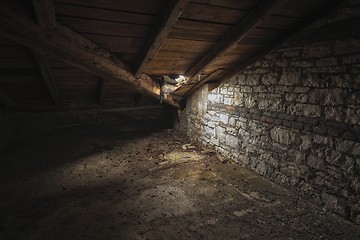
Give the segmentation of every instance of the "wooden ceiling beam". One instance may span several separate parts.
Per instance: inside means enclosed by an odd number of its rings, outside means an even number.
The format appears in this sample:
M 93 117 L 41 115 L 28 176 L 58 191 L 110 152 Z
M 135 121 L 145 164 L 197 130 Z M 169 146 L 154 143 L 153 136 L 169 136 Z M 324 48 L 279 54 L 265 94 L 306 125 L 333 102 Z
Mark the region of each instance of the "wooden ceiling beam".
M 13 100 L 3 91 L 0 88 L 0 104 L 1 104 L 6 107 L 9 108 L 11 108 L 15 106 L 15 104 Z
M 52 0 L 33 0 L 33 4 L 36 18 L 38 25 L 48 32 L 50 34 L 54 29 L 56 25 L 56 21 L 53 2 Z M 37 63 L 42 76 L 47 86 L 51 96 L 54 102 L 57 106 L 62 106 L 62 100 L 60 96 L 58 88 L 52 73 L 51 69 L 45 56 L 42 52 L 37 50 L 33 50 L 33 54 Z
M 132 74 L 127 64 L 106 50 L 56 21 L 55 27 L 50 34 L 45 30 L 39 26 L 33 21 L 22 14 L 10 4 L 2 0 L 0 2 L 1 6 L 0 11 L 0 35 L 37 50 L 53 56 L 105 79 L 112 81 L 122 81 L 136 90 L 160 99 L 160 88 L 156 81 L 143 73 L 139 79 Z M 174 106 L 180 106 L 170 98 L 165 101 Z
M 289 0 L 260 0 L 256 6 L 252 9 L 229 31 L 225 34 L 223 38 L 216 43 L 199 59 L 196 62 L 185 74 L 191 80 L 201 74 L 206 67 L 216 59 L 229 48 L 238 43 L 242 39 L 246 37 L 248 33 L 252 30 L 263 21 L 266 17 L 270 16 L 275 9 L 285 4 Z
M 147 66 L 154 57 L 156 53 L 157 53 L 173 27 L 182 13 L 189 1 L 190 0 L 174 0 L 170 1 L 165 1 L 168 3 L 163 8 L 159 17 L 158 17 L 153 29 L 151 29 L 149 38 L 139 56 L 135 62 L 135 76 L 139 77 L 144 71 Z

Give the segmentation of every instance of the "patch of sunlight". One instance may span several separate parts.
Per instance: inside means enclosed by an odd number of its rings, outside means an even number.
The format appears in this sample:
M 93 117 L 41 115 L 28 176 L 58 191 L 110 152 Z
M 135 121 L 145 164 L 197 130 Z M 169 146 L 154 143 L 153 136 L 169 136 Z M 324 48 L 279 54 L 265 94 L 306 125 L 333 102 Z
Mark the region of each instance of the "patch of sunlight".
M 206 156 L 195 152 L 178 151 L 174 151 L 167 154 L 166 154 L 164 158 L 169 161 L 177 162 L 192 161 L 197 161 L 202 159 Z

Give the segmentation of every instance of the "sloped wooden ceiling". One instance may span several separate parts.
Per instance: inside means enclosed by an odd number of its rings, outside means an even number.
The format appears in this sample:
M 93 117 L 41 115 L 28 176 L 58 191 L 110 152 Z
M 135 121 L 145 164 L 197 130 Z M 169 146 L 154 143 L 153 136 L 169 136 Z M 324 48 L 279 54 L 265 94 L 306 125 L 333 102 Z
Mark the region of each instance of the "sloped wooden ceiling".
M 64 104 L 84 102 L 89 106 L 101 105 L 128 106 L 138 103 L 139 93 L 156 98 L 160 95 L 159 79 L 165 75 L 184 75 L 188 81 L 178 88 L 166 101 L 173 106 L 179 106 L 179 101 L 204 83 L 221 81 L 231 76 L 268 51 L 299 29 L 319 18 L 328 11 L 339 5 L 342 1 L 318 0 L 156 0 L 34 0 L 0 0 L 0 104 L 9 108 L 21 105 L 28 106 L 41 103 L 59 107 Z M 152 100 L 143 100 L 144 104 Z

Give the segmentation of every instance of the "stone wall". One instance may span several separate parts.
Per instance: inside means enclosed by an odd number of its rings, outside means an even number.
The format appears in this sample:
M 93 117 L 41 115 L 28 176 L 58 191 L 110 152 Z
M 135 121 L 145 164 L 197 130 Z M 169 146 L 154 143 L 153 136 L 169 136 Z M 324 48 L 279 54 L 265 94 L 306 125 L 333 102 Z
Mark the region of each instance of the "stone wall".
M 259 174 L 291 188 L 315 203 L 360 224 L 360 40 L 356 33 L 357 26 L 343 20 L 335 22 L 305 31 L 271 52 L 217 88 L 209 92 L 206 85 L 192 95 L 187 106 L 188 135 L 195 141 L 214 148 L 223 155 L 246 166 Z

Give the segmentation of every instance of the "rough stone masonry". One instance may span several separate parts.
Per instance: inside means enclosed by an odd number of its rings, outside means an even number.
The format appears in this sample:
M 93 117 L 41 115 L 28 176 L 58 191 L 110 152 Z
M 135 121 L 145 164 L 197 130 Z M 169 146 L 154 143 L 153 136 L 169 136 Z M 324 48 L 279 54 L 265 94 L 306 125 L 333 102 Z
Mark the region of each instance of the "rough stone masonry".
M 345 13 L 348 9 L 342 11 L 333 19 L 318 23 L 271 52 L 217 88 L 209 92 L 206 85 L 193 94 L 188 103 L 187 111 L 188 133 L 191 138 L 215 149 L 225 156 L 246 166 L 259 174 L 291 188 L 309 200 L 350 220 L 360 224 L 360 52 L 360 40 L 358 28 L 351 17 Z

